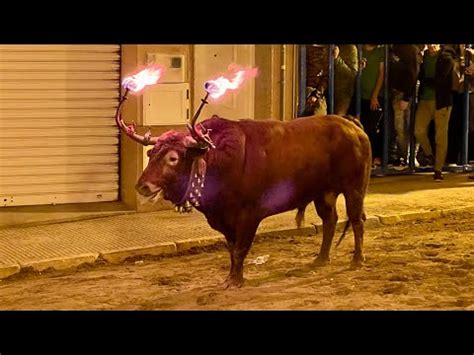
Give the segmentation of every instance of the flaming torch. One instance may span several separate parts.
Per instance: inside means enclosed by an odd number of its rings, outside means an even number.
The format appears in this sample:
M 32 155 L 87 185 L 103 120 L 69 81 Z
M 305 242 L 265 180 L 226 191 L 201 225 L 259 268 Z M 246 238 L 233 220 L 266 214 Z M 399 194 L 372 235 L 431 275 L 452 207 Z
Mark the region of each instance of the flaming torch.
M 129 126 L 124 123 L 120 116 L 120 113 L 124 102 L 125 102 L 130 91 L 137 94 L 147 86 L 156 84 L 160 78 L 163 72 L 163 67 L 157 65 L 153 65 L 131 76 L 127 77 L 122 81 L 122 85 L 126 90 L 119 103 L 116 113 L 115 120 L 120 129 L 137 142 L 145 145 L 156 144 L 151 137 L 151 129 L 143 136 L 138 135 L 136 132 L 136 126 L 134 122 Z
M 256 77 L 258 69 L 256 68 L 252 68 L 242 69 L 235 65 L 231 64 L 228 69 L 234 73 L 233 77 L 230 81 L 227 77 L 221 76 L 214 80 L 209 80 L 203 85 L 206 92 L 205 98 L 201 99 L 201 104 L 187 126 L 191 134 L 196 141 L 203 141 L 215 149 L 215 147 L 209 136 L 209 131 L 207 130 L 201 125 L 198 131 L 194 126 L 199 116 L 201 111 L 205 104 L 209 104 L 207 100 L 209 96 L 214 99 L 217 99 L 223 95 L 228 90 L 235 90 L 239 88 L 245 80 L 247 78 Z

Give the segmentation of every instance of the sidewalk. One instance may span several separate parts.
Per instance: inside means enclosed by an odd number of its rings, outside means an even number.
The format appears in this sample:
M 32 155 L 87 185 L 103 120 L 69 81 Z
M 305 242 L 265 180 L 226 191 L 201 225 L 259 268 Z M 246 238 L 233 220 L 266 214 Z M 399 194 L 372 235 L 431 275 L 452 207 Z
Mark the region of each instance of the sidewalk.
M 54 224 L 0 229 L 0 279 L 14 274 L 25 268 L 41 271 L 51 268 L 59 270 L 76 267 L 84 263 L 93 263 L 98 260 L 104 260 L 111 263 L 119 263 L 132 256 L 171 254 L 183 251 L 193 247 L 215 244 L 224 240 L 223 236 L 209 227 L 204 216 L 196 211 L 189 214 L 179 214 L 172 211 L 127 214 Z M 465 174 L 446 174 L 444 183 L 434 183 L 431 174 L 420 175 L 373 178 L 366 199 L 367 228 L 380 225 L 421 218 L 434 218 L 449 210 L 463 210 L 474 211 L 474 180 L 468 180 Z M 306 220 L 303 230 L 296 231 L 293 211 L 270 217 L 263 221 L 258 230 L 258 234 L 285 233 L 299 234 L 308 233 L 314 234 L 315 230 L 311 224 L 322 225 L 312 205 L 306 212 Z M 338 210 L 340 225 L 346 218 L 343 196 L 338 199 Z

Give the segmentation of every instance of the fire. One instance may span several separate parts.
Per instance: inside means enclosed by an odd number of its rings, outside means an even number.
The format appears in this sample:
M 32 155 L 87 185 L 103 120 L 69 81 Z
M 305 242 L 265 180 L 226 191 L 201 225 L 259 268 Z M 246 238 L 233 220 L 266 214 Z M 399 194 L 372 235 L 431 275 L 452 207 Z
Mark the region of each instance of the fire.
M 224 76 L 221 76 L 214 80 L 210 80 L 205 83 L 205 89 L 209 94 L 212 98 L 216 99 L 220 97 L 228 90 L 234 90 L 240 87 L 246 79 L 256 77 L 259 68 L 248 68 L 244 69 L 239 67 L 235 65 L 229 65 L 229 71 L 234 72 L 234 77 L 230 80 Z
M 122 83 L 123 87 L 136 93 L 142 90 L 145 86 L 150 85 L 156 84 L 160 78 L 163 71 L 163 67 L 156 65 L 147 68 L 131 76 L 125 78 Z

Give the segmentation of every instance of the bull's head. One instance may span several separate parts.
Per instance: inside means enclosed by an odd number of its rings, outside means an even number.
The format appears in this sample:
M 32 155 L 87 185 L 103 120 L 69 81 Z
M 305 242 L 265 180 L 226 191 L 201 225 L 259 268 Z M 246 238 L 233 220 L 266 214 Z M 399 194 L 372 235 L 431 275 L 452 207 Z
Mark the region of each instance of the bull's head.
M 198 117 L 209 95 L 215 99 L 221 96 L 229 89 L 235 90 L 243 83 L 246 77 L 255 77 L 258 68 L 241 69 L 236 66 L 229 66 L 235 73 L 231 80 L 223 76 L 205 83 L 205 90 L 207 94 L 193 117 L 187 125 L 189 133 L 168 132 L 159 137 L 152 137 L 150 130 L 143 136 L 137 133 L 134 124 L 127 126 L 120 117 L 121 109 L 129 90 L 137 92 L 146 86 L 156 83 L 160 76 L 162 68 L 158 67 L 144 70 L 134 76 L 125 79 L 123 85 L 127 90 L 119 105 L 116 115 L 117 126 L 127 135 L 140 144 L 155 146 L 148 152 L 149 160 L 148 165 L 139 179 L 136 188 L 140 195 L 155 201 L 160 195 L 178 205 L 185 204 L 188 200 L 195 206 L 199 206 L 199 201 L 204 183 L 206 163 L 202 157 L 209 149 L 215 147 L 209 135 L 210 131 L 202 125 L 195 126 Z
M 118 127 L 128 136 L 137 142 L 145 146 L 154 146 L 147 153 L 149 160 L 148 164 L 136 184 L 136 191 L 148 201 L 156 202 L 160 196 L 178 205 L 182 205 L 188 200 L 196 206 L 199 204 L 199 198 L 201 194 L 201 190 L 204 186 L 205 168 L 205 162 L 201 157 L 214 145 L 209 136 L 210 131 L 201 125 L 195 125 L 197 119 L 206 99 L 202 100 L 202 104 L 187 126 L 190 133 L 170 131 L 165 133 L 158 137 L 153 137 L 150 130 L 143 136 L 137 133 L 135 124 L 126 125 L 121 117 L 121 110 L 127 96 L 126 92 L 117 109 L 115 120 Z

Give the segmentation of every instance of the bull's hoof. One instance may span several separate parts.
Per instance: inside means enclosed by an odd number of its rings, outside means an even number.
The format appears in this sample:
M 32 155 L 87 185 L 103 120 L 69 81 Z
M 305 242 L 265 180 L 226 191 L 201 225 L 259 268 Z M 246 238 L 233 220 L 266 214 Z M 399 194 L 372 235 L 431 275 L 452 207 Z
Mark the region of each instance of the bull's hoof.
M 223 285 L 223 289 L 237 288 L 241 288 L 244 282 L 244 279 L 242 278 L 230 277 L 230 276 L 224 281 Z
M 313 261 L 312 265 L 316 267 L 320 267 L 328 265 L 330 261 L 330 259 L 328 258 L 320 257 L 318 254 L 318 257 Z
M 351 263 L 352 268 L 357 269 L 362 267 L 364 263 L 365 259 L 363 255 L 354 255 L 354 256 Z

